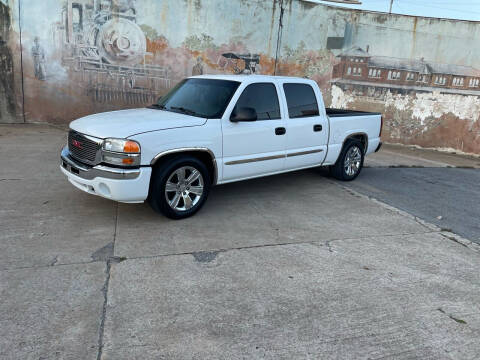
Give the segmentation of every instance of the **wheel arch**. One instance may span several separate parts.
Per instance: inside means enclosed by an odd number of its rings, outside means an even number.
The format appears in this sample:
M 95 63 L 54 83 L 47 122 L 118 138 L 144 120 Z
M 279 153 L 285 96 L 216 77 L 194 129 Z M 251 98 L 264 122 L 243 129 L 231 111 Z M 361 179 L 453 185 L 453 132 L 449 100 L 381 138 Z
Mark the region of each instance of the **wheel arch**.
M 215 155 L 210 149 L 202 147 L 187 147 L 183 148 L 180 148 L 163 151 L 159 153 L 154 157 L 150 163 L 152 168 L 157 167 L 164 163 L 168 160 L 179 155 L 189 155 L 194 157 L 198 159 L 203 162 L 209 171 L 212 176 L 212 185 L 216 184 L 218 180 L 218 170 Z
M 341 150 L 342 149 L 343 149 L 348 140 L 355 139 L 353 140 L 357 140 L 361 142 L 364 148 L 364 154 L 366 154 L 368 149 L 368 136 L 366 133 L 362 132 L 357 132 L 347 135 L 348 136 L 344 139 Z

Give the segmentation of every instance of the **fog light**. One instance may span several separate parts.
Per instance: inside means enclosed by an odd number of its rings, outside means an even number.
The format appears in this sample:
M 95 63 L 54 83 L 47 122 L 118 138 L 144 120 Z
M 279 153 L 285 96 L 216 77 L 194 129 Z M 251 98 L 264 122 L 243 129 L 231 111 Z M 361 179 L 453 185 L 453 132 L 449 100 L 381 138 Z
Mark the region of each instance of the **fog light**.
M 103 155 L 103 161 L 114 165 L 124 165 L 123 159 L 124 161 L 125 159 L 125 158 L 118 156 Z
M 104 196 L 110 196 L 110 190 L 108 186 L 104 183 L 100 183 L 98 187 L 99 192 Z

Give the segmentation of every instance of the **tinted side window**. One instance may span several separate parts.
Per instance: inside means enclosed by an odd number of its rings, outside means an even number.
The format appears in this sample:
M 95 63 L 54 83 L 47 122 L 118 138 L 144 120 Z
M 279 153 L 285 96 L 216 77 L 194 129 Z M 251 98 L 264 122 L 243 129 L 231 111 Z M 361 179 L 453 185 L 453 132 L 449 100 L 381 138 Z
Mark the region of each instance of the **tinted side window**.
M 275 86 L 271 83 L 255 83 L 247 86 L 244 90 L 237 102 L 235 109 L 243 107 L 250 107 L 255 109 L 257 113 L 257 119 L 260 120 L 280 119 L 280 112 L 277 92 Z
M 319 114 L 318 106 L 315 94 L 311 86 L 306 84 L 301 84 L 287 83 L 283 85 L 288 107 L 289 114 L 289 118 L 296 118 L 303 117 L 318 116 Z

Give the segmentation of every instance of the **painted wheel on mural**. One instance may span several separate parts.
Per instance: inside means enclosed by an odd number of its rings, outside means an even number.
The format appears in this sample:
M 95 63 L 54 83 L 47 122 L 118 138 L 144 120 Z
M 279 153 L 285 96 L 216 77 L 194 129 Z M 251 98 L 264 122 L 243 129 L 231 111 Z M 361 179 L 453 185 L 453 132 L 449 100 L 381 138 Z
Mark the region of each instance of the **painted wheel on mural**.
M 184 155 L 173 158 L 158 166 L 153 170 L 148 201 L 154 210 L 172 219 L 182 219 L 194 215 L 204 204 L 208 196 L 211 183 L 211 179 L 210 174 L 204 163 L 194 157 Z
M 146 52 L 146 39 L 144 34 L 140 27 L 135 23 L 126 19 L 112 19 L 106 22 L 101 28 L 96 39 L 96 44 L 99 50 L 99 54 L 103 59 L 112 64 L 119 65 L 133 65 L 141 62 Z
M 364 148 L 363 144 L 359 141 L 354 139 L 350 139 L 346 141 L 337 161 L 335 164 L 329 167 L 330 173 L 332 176 L 339 180 L 346 181 L 350 181 L 355 179 L 360 173 L 363 167 L 364 159 Z

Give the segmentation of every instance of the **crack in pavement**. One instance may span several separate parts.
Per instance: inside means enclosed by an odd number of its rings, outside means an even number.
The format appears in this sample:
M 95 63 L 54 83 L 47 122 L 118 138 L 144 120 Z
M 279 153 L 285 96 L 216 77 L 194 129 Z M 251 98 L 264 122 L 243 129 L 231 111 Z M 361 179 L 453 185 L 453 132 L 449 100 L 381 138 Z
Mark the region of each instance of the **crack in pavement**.
M 58 261 L 58 256 L 57 254 L 49 265 L 50 266 L 54 266 Z
M 215 252 L 217 253 L 230 251 L 259 248 L 281 246 L 300 244 L 308 244 L 326 246 L 327 241 L 330 244 L 335 241 L 344 241 L 355 240 L 372 239 L 380 237 L 388 237 L 403 236 L 418 235 L 436 233 L 443 235 L 440 231 L 426 231 L 422 232 L 412 232 L 404 233 L 386 234 L 368 235 L 357 237 L 336 238 L 324 240 L 305 241 L 295 242 L 288 242 L 264 244 L 226 248 L 222 248 L 199 250 L 174 253 L 128 257 L 122 256 L 112 256 L 105 259 L 101 259 L 89 261 L 79 262 L 63 263 L 55 264 L 55 267 L 63 266 L 89 264 L 106 261 L 113 264 L 122 262 L 126 260 L 148 259 L 172 256 L 192 255 L 202 253 L 210 253 Z M 50 267 L 52 266 L 49 264 L 45 265 L 20 267 L 6 268 L 0 269 L 0 271 L 9 271 L 31 269 L 38 269 Z M 277 228 L 272 230 L 277 231 Z
M 331 242 L 336 240 L 327 240 L 325 243 L 325 245 L 328 249 L 329 252 L 332 253 L 334 252 L 331 246 Z
M 109 285 L 111 274 L 112 259 L 114 259 L 114 250 L 117 232 L 118 224 L 118 216 L 119 204 L 117 201 L 116 205 L 115 218 L 115 225 L 113 237 L 113 241 L 105 247 L 92 254 L 92 259 L 94 259 L 93 255 L 97 255 L 99 259 L 102 259 L 100 255 L 104 255 L 107 250 L 111 255 L 106 261 L 106 277 L 104 285 L 102 288 L 102 292 L 104 297 L 104 300 L 102 308 L 101 320 L 100 324 L 98 340 L 98 347 L 97 360 L 101 360 L 102 355 L 103 351 L 104 341 L 104 329 L 106 317 L 107 308 L 108 300 L 108 295 Z
M 220 251 L 201 251 L 197 252 L 193 252 L 192 255 L 194 257 L 195 261 L 202 263 L 208 263 L 213 261 L 216 257 Z
M 289 242 L 244 246 L 228 248 L 220 248 L 197 251 L 190 251 L 186 252 L 162 254 L 154 255 L 127 257 L 126 260 L 136 260 L 157 258 L 175 256 L 191 255 L 201 253 L 216 253 L 240 250 L 244 250 L 270 247 L 309 244 L 318 246 L 326 246 L 326 243 L 330 244 L 333 242 L 354 240 L 373 239 L 381 237 L 386 237 L 405 236 L 425 234 L 436 233 L 440 233 L 437 231 L 427 231 L 423 232 L 399 233 L 394 234 L 378 235 L 373 235 L 348 238 L 337 238 L 325 240 L 304 241 L 298 242 Z M 333 250 L 329 252 L 334 252 Z
M 470 240 L 461 237 L 451 231 L 447 231 L 443 228 L 439 234 L 445 238 L 454 242 L 460 245 L 476 252 L 480 252 L 480 245 Z
M 467 322 L 465 320 L 455 317 L 451 314 L 447 314 L 442 308 L 437 308 L 437 310 L 443 314 L 447 315 L 449 318 L 460 324 L 467 324 Z

